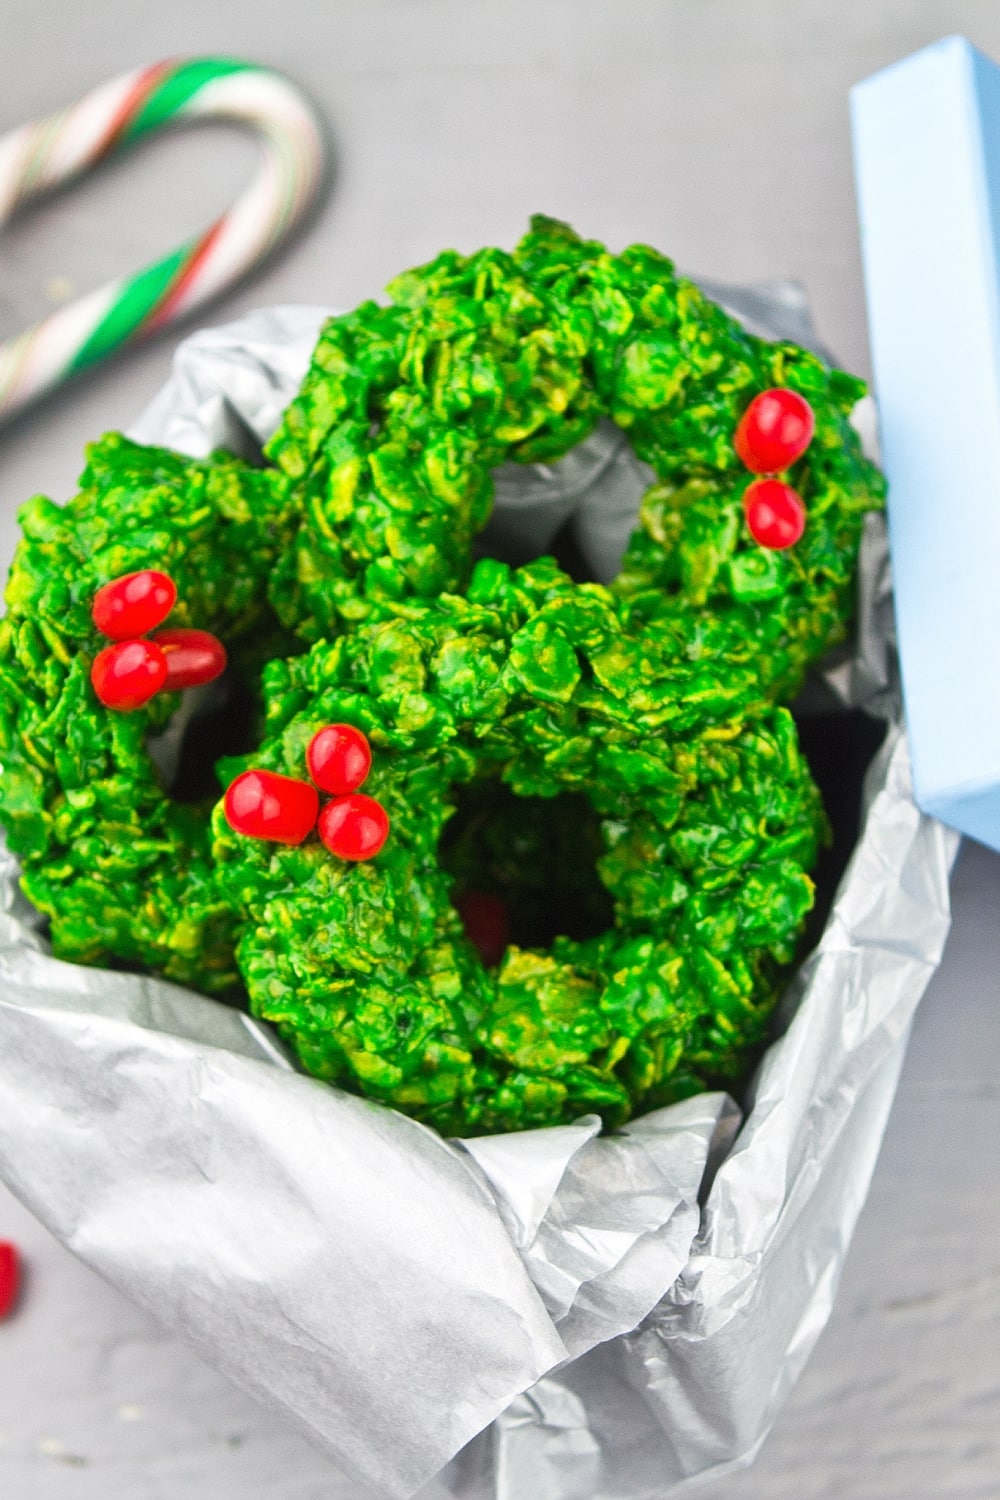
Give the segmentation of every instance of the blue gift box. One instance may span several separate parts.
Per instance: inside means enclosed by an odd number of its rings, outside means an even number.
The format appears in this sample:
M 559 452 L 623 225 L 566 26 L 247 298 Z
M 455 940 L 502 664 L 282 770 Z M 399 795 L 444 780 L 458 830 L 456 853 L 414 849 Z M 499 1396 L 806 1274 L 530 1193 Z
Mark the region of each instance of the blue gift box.
M 862 248 L 884 464 L 890 484 L 889 524 L 906 716 L 911 740 L 916 798 L 922 808 L 995 849 L 1000 849 L 1000 69 L 960 37 L 938 42 L 855 86 L 851 99 Z

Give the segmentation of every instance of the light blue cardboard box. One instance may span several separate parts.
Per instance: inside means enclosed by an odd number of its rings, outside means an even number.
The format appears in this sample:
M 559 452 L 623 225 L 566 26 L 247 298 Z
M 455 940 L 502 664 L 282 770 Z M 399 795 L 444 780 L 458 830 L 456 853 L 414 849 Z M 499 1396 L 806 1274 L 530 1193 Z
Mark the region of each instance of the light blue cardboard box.
M 1000 69 L 960 37 L 936 43 L 855 86 L 851 99 L 862 248 L 884 463 L 890 485 L 889 523 L 906 715 L 911 740 L 917 801 L 922 808 L 995 849 L 1000 849 Z

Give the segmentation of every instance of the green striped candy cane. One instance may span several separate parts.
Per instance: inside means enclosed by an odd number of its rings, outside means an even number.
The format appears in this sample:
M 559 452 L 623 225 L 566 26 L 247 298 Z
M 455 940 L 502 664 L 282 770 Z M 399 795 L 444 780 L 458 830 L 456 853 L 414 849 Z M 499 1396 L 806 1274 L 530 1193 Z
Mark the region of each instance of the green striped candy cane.
M 0 137 L 0 226 L 26 203 L 79 177 L 119 149 L 164 128 L 205 119 L 234 121 L 253 127 L 263 148 L 260 167 L 250 184 L 207 230 L 136 274 L 124 276 L 76 300 L 0 346 L 0 419 L 25 405 L 66 378 L 200 306 L 254 267 L 286 237 L 314 200 L 325 171 L 325 135 L 318 117 L 301 92 L 279 73 L 234 59 L 170 60 L 132 71 L 96 88 L 72 106 Z

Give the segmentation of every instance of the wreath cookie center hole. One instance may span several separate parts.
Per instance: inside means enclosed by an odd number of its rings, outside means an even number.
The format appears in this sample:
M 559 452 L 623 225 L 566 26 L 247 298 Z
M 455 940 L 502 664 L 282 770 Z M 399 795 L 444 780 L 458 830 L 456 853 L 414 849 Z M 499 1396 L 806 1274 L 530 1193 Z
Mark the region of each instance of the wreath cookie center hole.
M 165 791 L 174 803 L 189 804 L 218 799 L 224 789 L 214 769 L 221 757 L 247 754 L 260 739 L 253 697 L 240 673 L 230 666 L 222 676 L 203 687 L 188 689 L 180 695 L 180 703 L 163 730 L 147 739 L 146 746 Z
M 468 903 L 486 897 L 502 904 L 508 942 L 519 947 L 547 949 L 558 935 L 578 940 L 598 935 L 613 924 L 613 902 L 598 877 L 595 863 L 604 851 L 599 818 L 583 795 L 566 792 L 554 798 L 519 797 L 498 780 L 478 780 L 455 791 L 456 811 L 444 832 L 439 857 L 444 870 L 455 879 L 451 899 L 470 927 Z

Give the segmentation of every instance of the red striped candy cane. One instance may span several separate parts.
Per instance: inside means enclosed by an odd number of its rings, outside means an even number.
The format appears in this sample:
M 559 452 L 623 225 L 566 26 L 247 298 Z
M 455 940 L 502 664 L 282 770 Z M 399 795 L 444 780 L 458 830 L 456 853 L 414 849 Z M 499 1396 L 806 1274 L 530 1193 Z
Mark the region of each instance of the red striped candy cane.
M 20 335 L 0 345 L 0 420 L 69 376 L 127 344 L 152 333 L 216 295 L 256 265 L 291 231 L 315 198 L 325 167 L 324 133 L 316 113 L 299 90 L 279 74 L 254 64 L 220 59 L 163 62 L 127 73 L 95 89 L 69 108 L 0 136 L 0 226 L 10 219 L 22 205 L 78 177 L 121 148 L 164 127 L 205 119 L 237 121 L 254 127 L 263 148 L 261 166 L 248 187 L 207 230 L 138 273 L 118 279 L 70 303 Z

